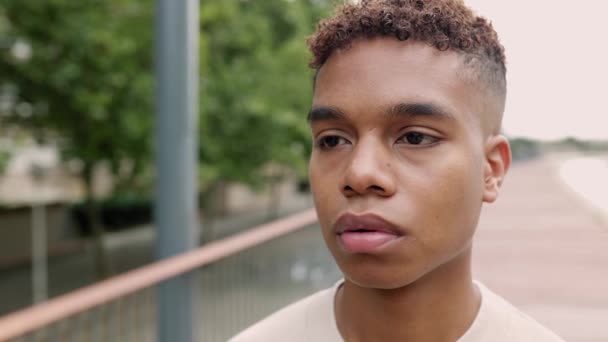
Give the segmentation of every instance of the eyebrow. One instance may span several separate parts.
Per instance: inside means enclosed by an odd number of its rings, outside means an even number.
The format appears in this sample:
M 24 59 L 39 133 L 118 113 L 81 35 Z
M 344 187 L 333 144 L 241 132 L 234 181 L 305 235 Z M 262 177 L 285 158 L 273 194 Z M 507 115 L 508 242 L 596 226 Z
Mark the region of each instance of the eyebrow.
M 425 117 L 442 120 L 453 120 L 456 118 L 449 111 L 436 104 L 428 102 L 412 103 L 401 102 L 389 107 L 384 113 L 388 118 L 405 117 Z M 335 107 L 327 106 L 320 106 L 318 107 L 314 107 L 309 111 L 307 119 L 309 123 L 321 121 L 335 121 L 347 118 L 343 111 Z
M 314 107 L 309 111 L 307 119 L 310 123 L 314 122 L 323 121 L 335 121 L 344 119 L 346 117 L 344 113 L 339 109 L 334 107 L 326 106 L 322 106 L 318 107 Z
M 405 103 L 398 103 L 390 107 L 386 114 L 388 117 L 400 117 L 404 116 L 411 117 L 425 117 L 442 120 L 454 120 L 455 118 L 453 114 L 449 111 L 436 104 L 428 102 L 414 103 Z

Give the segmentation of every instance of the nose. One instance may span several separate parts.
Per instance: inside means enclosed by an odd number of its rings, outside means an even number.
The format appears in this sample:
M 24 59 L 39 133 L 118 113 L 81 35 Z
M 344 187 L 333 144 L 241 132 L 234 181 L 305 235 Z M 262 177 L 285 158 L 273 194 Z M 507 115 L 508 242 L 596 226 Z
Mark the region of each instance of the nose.
M 344 173 L 341 186 L 341 190 L 345 197 L 350 197 L 364 195 L 375 195 L 383 197 L 390 197 L 396 192 L 396 185 L 391 166 L 390 157 L 390 152 L 380 142 L 366 141 L 360 141 L 354 148 L 351 153 L 351 157 Z

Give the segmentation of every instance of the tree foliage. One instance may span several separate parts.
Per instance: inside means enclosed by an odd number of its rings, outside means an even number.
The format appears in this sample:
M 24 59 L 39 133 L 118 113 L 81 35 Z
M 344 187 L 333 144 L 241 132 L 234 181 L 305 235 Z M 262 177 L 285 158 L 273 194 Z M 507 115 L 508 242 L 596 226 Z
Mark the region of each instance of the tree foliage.
M 203 186 L 218 180 L 238 181 L 254 185 L 264 179 L 261 174 L 262 167 L 270 161 L 289 166 L 301 174 L 305 173 L 306 155 L 310 147 L 305 116 L 310 104 L 312 72 L 307 67 L 309 55 L 305 45 L 305 37 L 311 33 L 318 18 L 328 10 L 328 3 L 321 1 L 292 1 L 278 0 L 259 1 L 225 0 L 201 2 L 201 64 L 202 68 L 201 97 L 201 144 L 200 149 L 202 182 Z
M 125 177 L 131 181 L 149 161 L 151 116 L 152 112 L 152 37 L 150 22 L 152 12 L 151 1 L 45 0 L 2 0 L 0 34 L 1 39 L 0 66 L 5 89 L 12 89 L 14 104 L 9 110 L 9 121 L 26 127 L 42 142 L 53 141 L 58 147 L 65 160 L 75 159 L 82 163 L 81 174 L 88 181 L 95 167 L 102 162 L 108 163 L 116 178 Z
M 125 176 L 127 188 L 138 184 L 138 179 L 150 165 L 150 151 L 153 93 L 152 56 L 153 0 L 4 0 L 0 6 L 0 65 L 3 85 L 13 93 L 15 100 L 10 119 L 32 130 L 40 140 L 56 142 L 65 158 L 83 162 L 83 176 L 100 162 L 108 162 L 117 178 Z M 306 67 L 309 56 L 303 41 L 319 18 L 330 6 L 323 0 L 269 0 L 261 1 L 225 0 L 201 2 L 200 45 L 201 74 L 200 169 L 202 190 L 216 181 L 237 181 L 255 185 L 262 180 L 260 169 L 270 161 L 288 166 L 303 174 L 309 145 L 305 117 L 311 93 L 311 71 Z M 140 177 L 138 191 L 151 184 Z
M 58 147 L 64 160 L 77 160 L 81 166 L 78 172 L 85 186 L 86 208 L 95 236 L 96 267 L 99 277 L 105 277 L 112 273 L 112 267 L 103 247 L 103 227 L 99 219 L 99 210 L 94 198 L 93 185 L 95 170 L 102 162 L 109 165 L 115 180 L 127 179 L 132 189 L 136 187 L 136 178 L 149 160 L 152 76 L 151 60 L 152 36 L 150 27 L 151 1 L 95 0 L 72 1 L 68 0 L 3 0 L 0 15 L 0 70 L 2 74 L 3 90 L 12 101 L 11 105 L 3 107 L 6 121 L 26 127 L 41 142 L 51 142 Z
M 79 173 L 85 184 L 91 218 L 96 214 L 91 185 L 95 169 L 100 165 L 109 165 L 118 192 L 150 195 L 152 188 L 152 138 L 154 90 L 153 65 L 154 0 L 3 0 L 0 4 L 0 112 L 3 124 L 11 123 L 27 129 L 42 143 L 51 143 L 58 147 L 64 160 L 77 161 L 81 166 Z M 323 0 L 224 0 L 201 2 L 200 63 L 201 67 L 200 98 L 200 193 L 209 194 L 217 184 L 234 181 L 259 186 L 265 182 L 263 170 L 269 164 L 279 164 L 303 174 L 310 145 L 305 117 L 309 106 L 312 74 L 307 65 L 309 57 L 304 41 L 318 19 L 330 6 Z

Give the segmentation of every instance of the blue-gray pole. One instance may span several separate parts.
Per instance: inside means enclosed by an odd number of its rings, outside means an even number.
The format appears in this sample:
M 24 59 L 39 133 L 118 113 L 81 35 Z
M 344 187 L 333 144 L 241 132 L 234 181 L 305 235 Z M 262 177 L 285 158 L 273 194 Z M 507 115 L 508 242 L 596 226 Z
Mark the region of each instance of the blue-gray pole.
M 164 258 L 188 251 L 196 247 L 198 240 L 197 199 L 197 169 L 198 87 L 198 57 L 199 7 L 198 0 L 156 0 L 156 83 L 156 160 L 157 178 L 155 220 L 157 232 L 157 244 L 156 255 L 158 259 Z M 160 285 L 158 293 L 158 342 L 191 342 L 196 338 L 195 327 L 200 326 L 197 322 L 196 305 L 199 305 L 194 277 L 190 275 L 175 278 Z

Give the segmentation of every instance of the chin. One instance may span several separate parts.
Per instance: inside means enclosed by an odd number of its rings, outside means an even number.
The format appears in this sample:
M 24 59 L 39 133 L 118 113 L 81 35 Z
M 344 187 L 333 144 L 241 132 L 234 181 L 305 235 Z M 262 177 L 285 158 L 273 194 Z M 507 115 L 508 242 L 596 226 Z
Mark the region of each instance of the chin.
M 392 290 L 407 287 L 413 283 L 420 278 L 410 277 L 405 277 L 385 276 L 386 277 L 378 276 L 372 276 L 368 274 L 362 276 L 356 275 L 350 276 L 352 275 L 345 274 L 345 279 L 348 279 L 348 281 L 360 287 L 369 289 Z
M 407 267 L 394 267 L 369 264 L 355 263 L 357 264 L 343 265 L 338 264 L 344 275 L 345 279 L 354 284 L 360 287 L 374 289 L 379 289 L 388 290 L 402 288 L 410 285 L 414 283 L 419 279 L 424 276 L 424 272 L 419 272 L 413 269 L 407 269 Z

